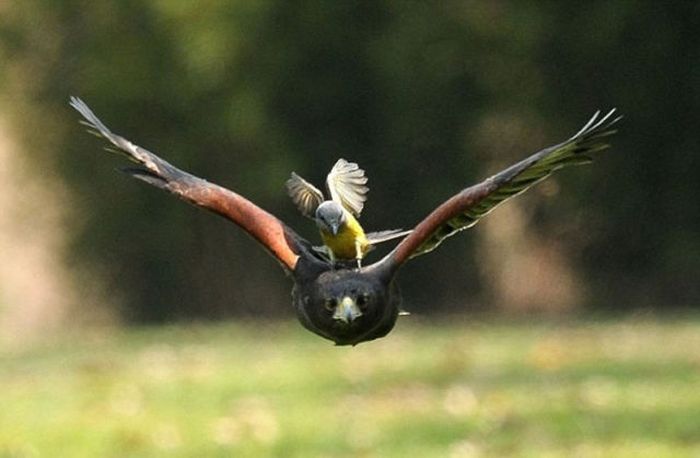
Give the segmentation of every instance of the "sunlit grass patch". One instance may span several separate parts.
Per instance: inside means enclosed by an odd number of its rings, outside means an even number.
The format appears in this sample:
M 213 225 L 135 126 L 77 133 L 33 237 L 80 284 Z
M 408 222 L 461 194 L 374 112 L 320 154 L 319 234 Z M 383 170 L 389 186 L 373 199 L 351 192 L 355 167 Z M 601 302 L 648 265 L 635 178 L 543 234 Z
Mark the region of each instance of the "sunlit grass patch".
M 258 323 L 146 328 L 107 333 L 86 333 L 0 354 L 0 456 L 93 456 L 209 456 L 352 457 L 432 456 L 441 457 L 510 456 L 697 456 L 700 452 L 700 322 L 695 319 L 668 321 L 645 320 L 552 322 L 519 324 L 492 320 L 471 322 L 461 319 L 429 324 L 409 317 L 386 339 L 353 347 L 336 347 L 304 331 L 295 323 Z

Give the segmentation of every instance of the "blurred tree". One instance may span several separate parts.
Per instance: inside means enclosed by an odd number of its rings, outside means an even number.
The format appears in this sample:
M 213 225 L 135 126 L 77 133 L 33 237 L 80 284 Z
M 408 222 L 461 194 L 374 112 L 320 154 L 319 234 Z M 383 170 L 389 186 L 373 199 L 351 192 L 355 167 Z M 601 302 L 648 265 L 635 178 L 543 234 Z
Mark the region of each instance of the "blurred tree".
M 423 2 L 294 2 L 271 0 L 257 2 L 142 0 L 104 2 L 27 0 L 0 5 L 0 100 L 27 155 L 46 170 L 57 170 L 75 198 L 64 204 L 78 210 L 69 262 L 105 273 L 107 289 L 125 296 L 123 317 L 136 321 L 245 314 L 260 316 L 289 312 L 288 291 L 277 266 L 236 228 L 118 176 L 66 106 L 68 95 L 81 95 L 112 128 L 187 170 L 241 192 L 315 239 L 315 230 L 294 211 L 282 187 L 292 169 L 318 182 L 338 156 L 358 161 L 368 172 L 372 191 L 364 216 L 367 228 L 409 227 L 449 195 L 500 167 L 571 134 L 595 109 L 617 105 L 627 117 L 612 152 L 584 171 L 571 171 L 499 210 L 486 222 L 402 273 L 408 308 L 428 310 L 497 305 L 503 307 L 571 307 L 581 303 L 611 307 L 689 305 L 700 300 L 700 224 L 697 147 L 700 7 L 692 3 L 592 2 L 586 4 L 471 1 Z

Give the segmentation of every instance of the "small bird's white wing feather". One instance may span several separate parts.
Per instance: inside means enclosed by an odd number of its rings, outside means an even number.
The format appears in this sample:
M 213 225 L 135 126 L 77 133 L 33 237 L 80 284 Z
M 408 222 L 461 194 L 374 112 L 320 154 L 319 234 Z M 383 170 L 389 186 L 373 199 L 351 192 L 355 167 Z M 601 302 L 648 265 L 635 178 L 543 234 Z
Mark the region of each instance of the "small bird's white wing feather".
M 293 172 L 290 178 L 286 183 L 288 193 L 295 204 L 304 216 L 314 219 L 317 207 L 324 201 L 323 193 L 317 188 Z
M 359 168 L 358 164 L 341 159 L 336 162 L 327 177 L 327 187 L 333 201 L 340 203 L 343 207 L 358 218 L 364 206 L 369 189 L 366 185 L 368 180 L 363 169 Z

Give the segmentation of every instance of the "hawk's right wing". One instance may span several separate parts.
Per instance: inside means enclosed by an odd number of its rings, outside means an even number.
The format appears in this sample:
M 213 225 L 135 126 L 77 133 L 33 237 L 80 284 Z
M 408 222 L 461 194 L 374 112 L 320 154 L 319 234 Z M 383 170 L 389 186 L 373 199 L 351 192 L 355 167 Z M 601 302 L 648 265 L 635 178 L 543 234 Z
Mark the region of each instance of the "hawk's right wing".
M 128 140 L 110 131 L 83 101 L 75 97 L 71 97 L 70 103 L 84 118 L 83 124 L 87 125 L 93 133 L 111 143 L 117 152 L 139 165 L 123 170 L 134 177 L 169 192 L 186 201 L 219 214 L 237 224 L 267 249 L 283 266 L 288 272 L 293 272 L 300 257 L 304 255 L 309 243 L 274 216 L 238 194 L 180 170 L 156 155 L 132 143 Z

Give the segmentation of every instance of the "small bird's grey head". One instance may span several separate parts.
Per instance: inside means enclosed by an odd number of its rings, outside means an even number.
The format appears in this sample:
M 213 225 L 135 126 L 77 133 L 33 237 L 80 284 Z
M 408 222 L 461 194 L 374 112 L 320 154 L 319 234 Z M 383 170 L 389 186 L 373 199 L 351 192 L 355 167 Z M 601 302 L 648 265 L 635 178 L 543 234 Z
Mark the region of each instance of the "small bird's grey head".
M 333 235 L 337 235 L 340 228 L 344 223 L 346 217 L 342 207 L 336 202 L 328 200 L 319 205 L 316 211 L 316 217 L 315 219 L 319 229 L 325 230 Z

